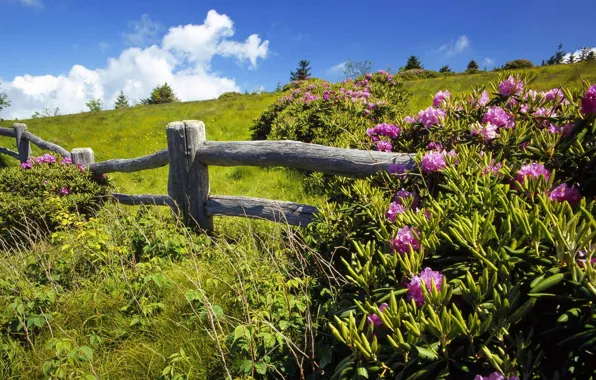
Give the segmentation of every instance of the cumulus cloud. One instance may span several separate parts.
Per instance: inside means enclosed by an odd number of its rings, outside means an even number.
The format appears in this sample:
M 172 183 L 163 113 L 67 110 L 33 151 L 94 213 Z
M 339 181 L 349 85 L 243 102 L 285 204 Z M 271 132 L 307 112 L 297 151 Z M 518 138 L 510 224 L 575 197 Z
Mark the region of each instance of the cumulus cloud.
M 329 70 L 330 73 L 341 73 L 345 70 L 346 64 L 346 62 L 342 62 L 331 67 Z
M 444 53 L 448 56 L 454 55 L 462 52 L 467 49 L 470 45 L 469 38 L 465 35 L 460 35 L 456 40 L 452 40 L 447 43 L 440 46 L 438 51 Z
M 235 80 L 212 72 L 210 66 L 212 58 L 218 55 L 233 58 L 241 62 L 249 62 L 250 67 L 255 67 L 259 58 L 264 60 L 268 55 L 268 41 L 263 41 L 255 34 L 250 36 L 243 42 L 231 40 L 234 34 L 233 22 L 229 17 L 211 10 L 202 24 L 196 25 L 192 24 L 170 28 L 159 44 L 155 44 L 148 47 L 130 47 L 121 52 L 119 56 L 109 58 L 105 67 L 92 70 L 80 65 L 74 65 L 68 73 L 57 76 L 48 75 L 40 76 L 25 75 L 16 77 L 11 81 L 2 81 L 2 91 L 7 93 L 12 106 L 1 111 L 0 115 L 4 118 L 27 118 L 37 111 L 59 107 L 63 114 L 80 112 L 86 109 L 85 103 L 92 98 L 98 98 L 111 107 L 121 89 L 131 99 L 136 100 L 147 97 L 151 89 L 166 82 L 171 85 L 179 98 L 184 101 L 216 98 L 225 91 L 241 91 Z

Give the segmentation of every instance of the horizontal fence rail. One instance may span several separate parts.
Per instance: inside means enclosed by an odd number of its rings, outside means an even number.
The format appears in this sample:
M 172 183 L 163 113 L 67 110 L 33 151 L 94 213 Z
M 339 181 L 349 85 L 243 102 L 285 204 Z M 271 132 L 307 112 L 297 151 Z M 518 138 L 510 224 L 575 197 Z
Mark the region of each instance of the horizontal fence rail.
M 168 195 L 111 193 L 112 199 L 124 205 L 144 205 L 169 206 L 188 225 L 210 233 L 213 229 L 212 216 L 231 216 L 261 219 L 301 226 L 305 226 L 312 222 L 318 210 L 315 206 L 283 201 L 239 196 L 222 196 L 210 195 L 208 166 L 240 166 L 283 167 L 350 177 L 366 177 L 381 171 L 386 171 L 395 163 L 409 169 L 415 167 L 414 154 L 382 152 L 331 147 L 294 141 L 249 141 L 229 142 L 207 141 L 205 127 L 201 121 L 170 122 L 166 129 L 168 148 L 144 156 L 128 159 L 112 159 L 96 163 L 92 148 L 76 148 L 69 152 L 58 145 L 46 141 L 28 132 L 25 124 L 14 124 L 12 128 L 0 128 L 0 136 L 15 137 L 18 151 L 0 147 L 0 153 L 26 161 L 30 154 L 30 142 L 41 148 L 72 158 L 73 163 L 83 165 L 98 174 L 117 172 L 134 172 L 162 167 L 169 164 Z

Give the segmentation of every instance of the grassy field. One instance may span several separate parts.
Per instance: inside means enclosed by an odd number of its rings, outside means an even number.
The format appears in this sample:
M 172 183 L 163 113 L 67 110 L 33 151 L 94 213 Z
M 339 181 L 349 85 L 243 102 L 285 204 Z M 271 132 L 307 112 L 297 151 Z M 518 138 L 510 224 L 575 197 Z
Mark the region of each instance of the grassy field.
M 246 95 L 225 99 L 138 107 L 127 109 L 70 115 L 38 119 L 24 120 L 29 130 L 45 139 L 71 149 L 77 147 L 92 147 L 98 161 L 114 158 L 132 158 L 166 148 L 165 126 L 172 121 L 194 119 L 202 120 L 206 124 L 208 140 L 249 140 L 249 127 L 257 116 L 278 98 L 279 94 L 267 93 L 259 95 Z M 242 195 L 311 203 L 317 200 L 305 194 L 301 185 L 301 176 L 283 171 L 250 167 L 237 167 L 229 168 L 215 167 L 210 169 L 212 193 L 223 195 Z M 407 83 L 412 93 L 409 112 L 414 113 L 431 105 L 431 95 L 438 91 L 447 89 L 455 94 L 466 91 L 475 86 L 487 85 L 490 81 L 497 81 L 497 72 L 483 72 L 472 75 L 461 75 L 411 81 Z M 539 67 L 528 70 L 537 74 L 537 78 L 531 85 L 536 91 L 559 87 L 577 86 L 583 80 L 596 81 L 596 62 L 584 64 Z M 163 194 L 167 192 L 167 166 L 159 169 L 134 173 L 116 173 L 111 175 L 118 190 L 122 192 Z M 10 146 L 10 140 L 1 138 L 0 145 Z M 13 121 L 3 121 L 0 126 L 10 126 Z

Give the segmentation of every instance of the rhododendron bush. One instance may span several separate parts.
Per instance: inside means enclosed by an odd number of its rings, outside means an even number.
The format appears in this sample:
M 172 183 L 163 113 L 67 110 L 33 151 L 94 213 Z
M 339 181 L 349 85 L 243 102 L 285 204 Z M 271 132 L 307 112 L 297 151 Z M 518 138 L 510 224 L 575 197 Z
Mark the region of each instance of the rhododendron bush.
M 22 243 L 34 235 L 36 231 L 41 233 L 51 231 L 56 225 L 59 214 L 65 212 L 76 212 L 84 214 L 93 212 L 108 193 L 108 183 L 105 178 L 96 176 L 82 166 L 72 164 L 70 158 L 60 158 L 50 154 L 45 154 L 38 157 L 31 157 L 19 167 L 15 167 L 0 169 L 0 229 L 0 239 L 9 245 Z
M 463 96 L 454 96 L 445 90 L 436 95 L 433 105 L 415 115 L 368 126 L 360 132 L 368 138 L 368 149 L 416 153 L 416 168 L 395 167 L 374 179 L 359 180 L 341 190 L 349 201 L 322 206 L 318 222 L 310 228 L 308 240 L 318 248 L 332 254 L 351 286 L 343 289 L 341 304 L 351 305 L 334 314 L 330 327 L 334 336 L 351 353 L 337 358 L 336 378 L 433 378 L 446 377 L 468 379 L 590 378 L 594 374 L 596 359 L 596 205 L 594 201 L 596 170 L 596 84 L 572 91 L 556 89 L 539 93 L 530 89 L 523 77 L 505 75 L 490 88 L 477 90 Z

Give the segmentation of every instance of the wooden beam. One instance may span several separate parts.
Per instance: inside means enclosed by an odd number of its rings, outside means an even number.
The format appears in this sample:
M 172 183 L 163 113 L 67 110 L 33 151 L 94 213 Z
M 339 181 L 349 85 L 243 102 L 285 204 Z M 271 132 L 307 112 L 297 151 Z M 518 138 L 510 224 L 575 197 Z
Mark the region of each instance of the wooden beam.
M 90 148 L 74 148 L 71 152 L 72 163 L 76 165 L 81 165 L 85 168 L 89 168 L 95 161 L 94 156 L 94 151 Z
M 113 159 L 96 163 L 91 165 L 90 169 L 97 174 L 104 174 L 114 172 L 133 172 L 161 167 L 167 165 L 169 161 L 168 150 L 164 149 L 151 154 L 131 159 Z
M 225 166 L 258 166 L 262 167 L 275 166 L 286 167 L 330 174 L 354 177 L 364 177 L 374 174 L 379 171 L 387 171 L 391 164 L 400 164 L 411 170 L 415 165 L 414 158 L 416 154 L 378 152 L 374 151 L 338 148 L 292 141 L 255 141 L 227 142 L 205 141 L 200 144 L 197 151 L 197 158 L 206 165 Z
M 2 147 L 0 147 L 0 154 L 5 154 L 10 156 L 16 159 L 19 159 L 19 155 L 18 152 Z
M 71 157 L 70 153 L 62 147 L 56 144 L 48 142 L 33 134 L 27 131 L 26 131 L 21 135 L 30 142 L 38 146 L 39 148 L 51 151 L 53 152 L 69 158 Z
M 12 128 L 8 128 L 0 127 L 0 136 L 15 137 L 16 137 L 16 133 L 14 129 Z
M 173 206 L 174 204 L 173 200 L 169 196 L 165 195 L 139 194 L 126 194 L 114 193 L 110 195 L 120 203 L 127 205 L 144 205 L 167 206 Z
M 26 162 L 31 154 L 31 150 L 30 143 L 24 135 L 27 130 L 26 124 L 19 123 L 15 123 L 11 126 L 14 128 L 16 137 L 16 145 L 18 152 L 20 162 L 22 163 Z
M 208 215 L 213 216 L 232 216 L 262 219 L 293 225 L 298 225 L 305 226 L 312 222 L 315 214 L 317 213 L 317 208 L 313 206 L 290 202 L 238 196 L 210 196 L 205 205 Z

